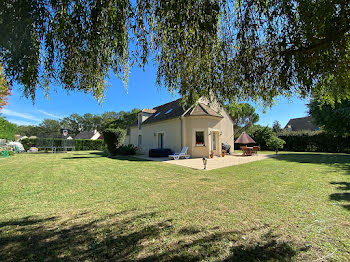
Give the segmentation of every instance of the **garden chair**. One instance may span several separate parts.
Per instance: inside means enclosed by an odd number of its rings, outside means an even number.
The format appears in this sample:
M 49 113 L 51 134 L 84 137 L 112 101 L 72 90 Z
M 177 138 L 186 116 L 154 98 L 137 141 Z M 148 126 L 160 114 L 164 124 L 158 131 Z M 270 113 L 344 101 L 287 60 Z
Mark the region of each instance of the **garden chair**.
M 174 153 L 173 155 L 169 155 L 169 158 L 173 158 L 175 160 L 179 160 L 180 158 L 184 158 L 189 159 L 190 157 L 191 156 L 187 154 L 188 147 L 185 146 L 185 148 L 184 146 L 180 153 Z
M 257 154 L 258 151 L 260 151 L 260 146 L 253 146 L 253 154 Z
M 241 146 L 240 148 L 242 151 L 243 152 L 242 155 L 247 156 L 251 156 L 253 152 L 252 148 L 248 148 L 247 146 Z

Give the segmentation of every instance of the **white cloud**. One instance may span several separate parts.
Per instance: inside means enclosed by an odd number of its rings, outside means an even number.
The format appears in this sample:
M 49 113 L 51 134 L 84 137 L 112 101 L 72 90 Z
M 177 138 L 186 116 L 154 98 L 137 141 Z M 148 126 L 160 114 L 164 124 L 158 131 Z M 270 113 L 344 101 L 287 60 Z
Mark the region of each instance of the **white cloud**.
M 54 118 L 59 119 L 63 118 L 64 117 L 60 116 L 47 112 L 43 110 L 38 110 L 40 109 L 36 110 L 44 115 Z
M 4 108 L 4 109 L 0 112 L 6 116 L 10 116 L 22 118 L 28 120 L 39 122 L 43 119 L 41 119 L 36 117 L 30 114 L 26 113 L 22 113 L 13 111 L 9 109 Z
M 18 125 L 33 125 L 33 123 L 31 122 L 19 120 L 13 119 L 6 119 L 10 122 Z

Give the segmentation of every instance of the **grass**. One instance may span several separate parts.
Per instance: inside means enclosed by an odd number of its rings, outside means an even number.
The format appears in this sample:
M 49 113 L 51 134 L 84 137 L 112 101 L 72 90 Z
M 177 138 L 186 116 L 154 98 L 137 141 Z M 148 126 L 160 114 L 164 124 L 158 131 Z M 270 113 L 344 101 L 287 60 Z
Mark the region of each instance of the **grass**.
M 133 158 L 122 158 L 112 159 L 103 157 L 97 152 L 75 152 L 64 154 L 23 154 L 0 160 L 0 261 L 131 261 L 299 261 L 350 261 L 350 155 L 302 153 L 282 153 L 275 158 L 205 172 L 163 163 L 143 161 Z

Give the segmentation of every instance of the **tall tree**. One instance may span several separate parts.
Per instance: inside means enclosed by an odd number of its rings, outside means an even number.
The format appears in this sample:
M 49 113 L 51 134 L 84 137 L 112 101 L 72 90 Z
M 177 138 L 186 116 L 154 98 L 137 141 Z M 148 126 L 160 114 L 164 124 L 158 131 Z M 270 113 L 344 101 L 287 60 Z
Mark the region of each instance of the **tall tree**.
M 32 125 L 24 126 L 26 125 L 22 125 L 17 127 L 17 133 L 22 136 L 36 136 L 42 132 L 40 132 L 40 128 L 41 127 Z
M 40 134 L 47 136 L 57 136 L 57 137 L 61 135 L 61 125 L 60 121 L 51 119 L 44 119 L 39 125 L 39 130 Z
M 82 116 L 82 126 L 81 130 L 84 131 L 89 131 L 98 130 L 100 129 L 102 124 L 102 120 L 101 116 L 97 115 L 94 115 L 90 113 L 87 113 Z
M 113 0 L 85 1 L 71 0 L 65 1 L 43 0 L 2 0 L 0 4 L 0 45 L 1 61 L 4 65 L 6 78 L 22 84 L 25 96 L 34 98 L 36 89 L 40 86 L 47 86 L 52 82 L 59 83 L 65 90 L 77 90 L 93 94 L 98 99 L 103 99 L 108 74 L 112 69 L 126 84 L 131 64 L 136 64 L 142 67 L 153 58 L 157 69 L 157 84 L 171 91 L 177 91 L 191 104 L 202 95 L 213 95 L 222 101 L 241 99 L 262 100 L 269 105 L 275 96 L 298 94 L 303 97 L 312 93 L 321 95 L 329 100 L 336 101 L 343 97 L 350 98 L 350 1 L 326 0 L 321 1 L 301 0 L 288 1 L 244 0 L 182 0 L 174 1 L 152 0 Z
M 235 137 L 238 137 L 242 132 L 246 130 L 257 122 L 259 121 L 259 114 L 256 113 L 254 107 L 247 103 L 231 103 L 225 105 L 225 109 L 229 114 L 234 123 L 234 129 Z
M 280 122 L 277 120 L 276 119 L 273 123 L 272 130 L 276 133 L 280 132 L 281 130 L 282 132 L 282 128 Z
M 137 120 L 138 112 L 139 114 L 140 110 L 136 108 L 128 112 L 122 111 L 118 112 L 116 116 L 117 118 L 114 120 L 110 122 L 107 122 L 105 126 L 108 127 L 124 129 L 126 129 Z
M 0 115 L 0 138 L 3 139 L 13 140 L 15 137 L 16 132 L 17 128 L 17 125 L 12 123 L 11 123 L 5 119 L 6 118 Z
M 334 103 L 333 105 L 325 104 L 315 97 L 308 106 L 309 108 L 309 114 L 311 115 L 314 122 L 316 124 L 327 132 L 337 135 L 341 136 L 350 135 L 350 100 L 344 99 L 339 102 Z
M 0 109 L 6 105 L 7 105 L 8 101 L 8 97 L 10 94 L 10 88 L 9 84 L 6 79 L 3 73 L 3 68 L 1 64 L 0 65 Z
M 64 128 L 69 129 L 71 134 L 77 135 L 78 133 L 82 131 L 83 127 L 83 118 L 79 115 L 75 113 L 74 113 L 69 116 L 64 118 L 61 120 L 61 124 L 62 128 Z

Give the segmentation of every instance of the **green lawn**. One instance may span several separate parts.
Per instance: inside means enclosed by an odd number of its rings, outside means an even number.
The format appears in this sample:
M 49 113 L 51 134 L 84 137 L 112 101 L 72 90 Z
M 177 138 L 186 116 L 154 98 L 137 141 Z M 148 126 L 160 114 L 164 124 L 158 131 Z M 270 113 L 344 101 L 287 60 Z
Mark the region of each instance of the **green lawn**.
M 350 155 L 332 154 L 283 153 L 276 158 L 210 171 L 196 170 L 158 162 L 141 161 L 134 158 L 112 159 L 103 157 L 96 152 L 74 152 L 65 154 L 22 154 L 6 159 L 0 159 L 0 261 L 53 261 L 57 260 L 72 261 L 127 261 L 132 260 L 145 261 L 287 261 L 292 260 L 305 261 L 350 261 Z

